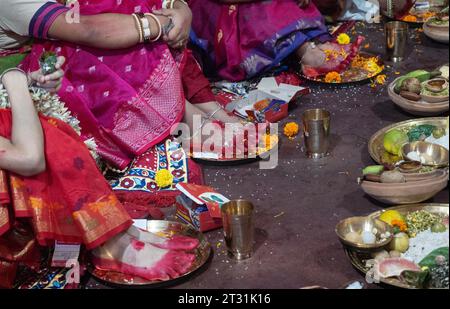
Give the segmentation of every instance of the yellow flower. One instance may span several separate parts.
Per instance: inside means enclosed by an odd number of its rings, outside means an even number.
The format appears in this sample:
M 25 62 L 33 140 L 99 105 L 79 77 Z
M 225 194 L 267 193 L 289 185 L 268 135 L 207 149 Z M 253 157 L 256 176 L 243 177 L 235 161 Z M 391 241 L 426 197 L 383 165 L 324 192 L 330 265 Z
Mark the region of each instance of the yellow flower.
M 299 132 L 299 126 L 297 123 L 293 122 L 290 122 L 286 124 L 284 128 L 284 135 L 291 139 L 293 139 Z
M 345 34 L 346 33 L 341 33 L 337 38 L 337 42 L 342 45 L 344 45 L 349 44 L 351 40 L 350 39 L 349 35 Z
M 330 83 L 340 83 L 342 80 L 341 75 L 337 72 L 333 71 L 326 74 L 325 78 L 325 82 Z
M 158 171 L 155 176 L 155 181 L 159 188 L 165 188 L 171 186 L 173 183 L 173 176 L 168 170 L 164 169 Z
M 384 85 L 386 80 L 386 75 L 382 74 L 378 75 L 376 78 L 376 82 L 380 85 Z

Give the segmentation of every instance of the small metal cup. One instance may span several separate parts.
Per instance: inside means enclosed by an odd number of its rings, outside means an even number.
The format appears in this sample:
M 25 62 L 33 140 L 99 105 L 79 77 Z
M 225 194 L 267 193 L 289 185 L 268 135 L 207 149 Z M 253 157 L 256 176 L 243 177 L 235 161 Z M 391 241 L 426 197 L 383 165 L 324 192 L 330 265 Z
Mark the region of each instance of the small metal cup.
M 221 208 L 223 223 L 225 241 L 227 246 L 229 256 L 234 259 L 241 260 L 247 259 L 251 257 L 253 253 L 254 233 L 254 217 L 253 215 L 254 207 L 251 202 L 244 200 L 235 200 L 224 204 Z
M 404 22 L 396 21 L 393 21 L 386 23 L 385 27 L 386 47 L 386 55 L 388 60 L 395 62 L 399 62 L 404 60 L 405 56 L 408 39 L 408 24 Z
M 330 126 L 330 113 L 323 109 L 311 109 L 305 111 L 302 116 L 302 120 L 305 144 L 306 148 L 306 155 L 310 158 L 322 158 L 328 155 L 329 144 Z

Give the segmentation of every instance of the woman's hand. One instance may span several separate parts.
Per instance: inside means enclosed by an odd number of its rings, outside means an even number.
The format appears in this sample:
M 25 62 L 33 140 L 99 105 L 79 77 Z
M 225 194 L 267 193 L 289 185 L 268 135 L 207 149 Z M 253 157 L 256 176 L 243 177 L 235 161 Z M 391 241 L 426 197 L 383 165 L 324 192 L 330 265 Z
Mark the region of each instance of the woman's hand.
M 298 5 L 302 8 L 304 8 L 310 5 L 311 1 L 312 0 L 298 0 Z
M 163 40 L 172 48 L 180 49 L 185 47 L 188 41 L 191 28 L 192 18 L 192 13 L 189 7 L 180 1 L 177 1 L 173 9 L 164 9 L 153 11 L 154 14 L 161 15 L 171 18 L 174 25 L 173 29 L 167 34 L 163 35 Z
M 62 81 L 64 76 L 64 72 L 61 68 L 65 62 L 65 57 L 59 56 L 57 60 L 55 67 L 57 69 L 55 72 L 48 75 L 43 75 L 41 70 L 36 71 L 29 74 L 29 80 L 34 83 L 39 87 L 47 90 L 52 93 L 56 93 L 61 87 Z

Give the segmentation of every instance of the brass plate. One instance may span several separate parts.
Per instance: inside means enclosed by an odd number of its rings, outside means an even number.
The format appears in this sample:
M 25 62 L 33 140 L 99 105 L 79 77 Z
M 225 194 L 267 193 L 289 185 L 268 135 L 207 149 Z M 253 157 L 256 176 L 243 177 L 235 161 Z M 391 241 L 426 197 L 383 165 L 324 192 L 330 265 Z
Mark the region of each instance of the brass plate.
M 343 79 L 343 81 L 339 83 L 330 83 L 325 81 L 323 76 L 315 78 L 311 78 L 306 76 L 303 74 L 300 75 L 307 80 L 318 83 L 332 85 L 347 85 L 351 84 L 367 82 L 374 78 L 380 74 L 384 71 L 384 63 L 380 56 L 371 53 L 365 52 L 360 52 L 360 56 L 364 56 L 366 58 L 376 57 L 378 61 L 377 62 L 378 66 L 383 66 L 383 69 L 371 75 L 367 75 L 363 78 L 348 80 Z M 345 71 L 340 75 L 345 74 L 346 71 Z M 348 72 L 351 69 L 347 69 Z M 361 68 L 359 71 L 362 72 Z
M 99 270 L 89 262 L 88 270 L 95 278 L 107 284 L 132 287 L 159 287 L 163 285 L 168 285 L 175 284 L 200 269 L 208 260 L 212 252 L 211 246 L 203 234 L 197 231 L 193 228 L 185 224 L 177 222 L 157 220 L 149 220 L 147 223 L 147 230 L 160 236 L 168 238 L 177 235 L 187 236 L 198 239 L 200 243 L 199 247 L 194 250 L 196 258 L 190 270 L 185 274 L 177 278 L 164 281 L 150 281 L 137 276 L 127 275 L 119 272 Z
M 374 218 L 378 218 L 384 211 L 391 210 L 396 210 L 402 214 L 405 215 L 410 212 L 420 210 L 424 210 L 433 213 L 437 213 L 447 215 L 449 215 L 449 204 L 427 203 L 422 204 L 417 204 L 397 206 L 378 211 L 373 213 L 368 216 Z M 350 261 L 355 268 L 362 273 L 365 274 L 370 270 L 366 266 L 366 260 L 371 259 L 369 255 L 351 250 L 349 248 L 345 248 L 345 252 Z M 413 286 L 409 285 L 402 282 L 396 278 L 389 278 L 385 279 L 380 279 L 381 283 L 400 288 L 409 289 L 417 289 Z
M 379 164 L 383 164 L 382 158 L 385 153 L 383 142 L 384 136 L 389 130 L 394 129 L 406 129 L 415 125 L 429 124 L 441 127 L 447 127 L 447 117 L 431 117 L 429 118 L 422 118 L 409 120 L 393 124 L 382 129 L 375 133 L 370 139 L 368 143 L 368 149 L 369 153 L 373 160 Z

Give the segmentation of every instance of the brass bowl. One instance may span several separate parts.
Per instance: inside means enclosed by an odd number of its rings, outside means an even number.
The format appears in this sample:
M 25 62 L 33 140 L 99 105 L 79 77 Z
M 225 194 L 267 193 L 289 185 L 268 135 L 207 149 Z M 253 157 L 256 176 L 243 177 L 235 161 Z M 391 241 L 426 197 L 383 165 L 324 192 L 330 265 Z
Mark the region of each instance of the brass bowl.
M 400 172 L 409 174 L 410 173 L 416 173 L 420 171 L 422 167 L 422 163 L 418 161 L 403 161 L 405 162 L 401 162 L 398 166 L 398 168 Z
M 411 158 L 407 155 L 412 152 L 416 152 L 421 159 L 420 160 L 423 165 L 435 167 L 444 167 L 448 166 L 449 162 L 449 153 L 447 149 L 442 146 L 435 144 L 419 141 L 415 141 L 417 142 L 408 143 L 402 146 L 402 154 L 405 159 L 411 161 L 418 160 L 415 158 Z
M 354 250 L 359 251 L 373 251 L 378 250 L 384 247 L 390 243 L 393 237 L 393 232 L 392 227 L 388 224 L 380 220 L 367 217 L 352 217 L 343 220 L 338 223 L 335 229 L 335 231 L 340 240 L 345 246 L 349 247 Z M 353 232 L 361 233 L 365 231 L 372 231 L 375 227 L 378 231 L 377 238 L 379 238 L 379 235 L 388 232 L 392 235 L 383 241 L 379 242 L 378 241 L 374 244 L 370 244 L 358 243 L 350 241 L 345 237 L 348 233 Z

